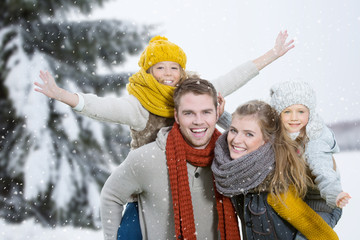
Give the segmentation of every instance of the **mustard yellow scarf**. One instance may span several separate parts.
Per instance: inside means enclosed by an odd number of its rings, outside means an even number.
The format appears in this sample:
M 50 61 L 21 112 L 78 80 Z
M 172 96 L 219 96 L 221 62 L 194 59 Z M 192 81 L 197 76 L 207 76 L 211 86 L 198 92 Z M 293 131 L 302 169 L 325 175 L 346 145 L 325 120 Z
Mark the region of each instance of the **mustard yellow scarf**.
M 335 231 L 308 205 L 300 198 L 297 195 L 295 188 L 291 185 L 286 193 L 281 194 L 281 201 L 278 197 L 271 195 L 273 194 L 268 194 L 267 200 L 269 204 L 282 218 L 286 220 L 299 231 L 309 240 L 339 240 L 339 238 Z M 280 202 L 283 201 L 284 203 Z
M 139 100 L 143 107 L 147 109 L 150 112 L 161 117 L 172 118 L 174 117 L 174 108 L 173 95 L 175 87 L 165 85 L 158 82 L 152 75 L 147 73 L 142 67 L 140 71 L 134 74 L 129 78 L 129 82 L 127 85 L 127 90 L 130 94 L 135 96 Z

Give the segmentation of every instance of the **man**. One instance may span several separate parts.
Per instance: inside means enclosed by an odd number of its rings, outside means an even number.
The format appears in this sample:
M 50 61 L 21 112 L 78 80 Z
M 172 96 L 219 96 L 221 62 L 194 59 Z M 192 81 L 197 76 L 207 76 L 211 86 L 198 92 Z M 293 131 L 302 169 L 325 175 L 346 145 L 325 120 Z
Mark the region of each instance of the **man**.
M 159 131 L 156 141 L 130 152 L 126 159 L 111 175 L 104 185 L 101 195 L 101 215 L 105 238 L 114 240 L 121 220 L 123 207 L 133 194 L 138 196 L 140 222 L 143 239 L 220 239 L 220 233 L 223 239 L 238 239 L 239 235 L 237 221 L 230 200 L 221 196 L 214 191 L 213 177 L 210 166 L 212 161 L 215 142 L 220 134 L 214 127 L 218 119 L 217 102 L 217 94 L 212 84 L 205 80 L 195 78 L 184 81 L 174 92 L 175 118 L 175 125 L 171 128 L 163 128 Z

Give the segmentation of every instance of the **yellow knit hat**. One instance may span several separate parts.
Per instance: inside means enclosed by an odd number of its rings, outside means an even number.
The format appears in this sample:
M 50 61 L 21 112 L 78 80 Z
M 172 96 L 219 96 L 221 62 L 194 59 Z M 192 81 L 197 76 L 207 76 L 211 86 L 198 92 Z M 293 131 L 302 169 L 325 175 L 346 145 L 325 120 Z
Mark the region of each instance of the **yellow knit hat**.
M 171 42 L 165 37 L 155 36 L 150 40 L 149 44 L 146 48 L 141 55 L 138 65 L 146 71 L 152 66 L 159 62 L 166 61 L 170 61 L 178 63 L 184 70 L 186 66 L 186 55 L 184 51 L 180 47 L 175 44 Z

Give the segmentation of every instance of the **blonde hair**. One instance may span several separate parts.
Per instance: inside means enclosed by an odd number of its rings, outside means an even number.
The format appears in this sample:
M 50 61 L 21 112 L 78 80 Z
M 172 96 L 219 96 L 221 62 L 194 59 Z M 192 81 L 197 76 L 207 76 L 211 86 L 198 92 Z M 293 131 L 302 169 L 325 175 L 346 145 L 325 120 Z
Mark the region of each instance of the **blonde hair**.
M 248 116 L 254 116 L 262 132 L 264 140 L 272 142 L 275 154 L 275 169 L 271 179 L 269 188 L 271 193 L 279 197 L 281 193 L 285 193 L 288 189 L 290 185 L 294 186 L 300 198 L 306 195 L 309 178 L 307 172 L 307 166 L 301 150 L 300 155 L 298 152 L 298 143 L 291 140 L 282 124 L 281 120 L 275 109 L 265 102 L 258 100 L 252 100 L 238 107 L 233 114 L 233 117 L 237 116 L 241 117 Z
M 299 139 L 299 141 L 293 141 L 288 134 L 284 126 L 279 119 L 279 129 L 276 134 L 274 144 L 275 153 L 276 161 L 276 165 L 273 177 L 270 184 L 272 190 L 275 195 L 279 196 L 279 194 L 287 191 L 290 185 L 294 186 L 297 194 L 301 198 L 305 196 L 307 191 L 307 187 L 312 185 L 311 179 L 309 176 L 307 164 L 304 157 L 304 146 Z

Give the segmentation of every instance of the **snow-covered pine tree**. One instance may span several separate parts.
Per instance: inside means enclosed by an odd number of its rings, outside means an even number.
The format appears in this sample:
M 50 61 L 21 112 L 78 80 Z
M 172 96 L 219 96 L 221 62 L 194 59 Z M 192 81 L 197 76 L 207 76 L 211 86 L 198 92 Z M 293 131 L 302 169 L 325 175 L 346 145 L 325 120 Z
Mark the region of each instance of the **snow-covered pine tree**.
M 149 33 L 151 26 L 136 26 L 130 23 L 119 21 L 68 21 L 67 13 L 78 11 L 87 15 L 94 6 L 101 6 L 102 0 L 73 1 L 69 0 L 21 0 L 19 1 L 0 1 L 0 8 L 2 12 L 0 16 L 0 115 L 0 217 L 12 222 L 18 222 L 31 217 L 47 226 L 67 225 L 95 227 L 99 225 L 99 193 L 113 166 L 118 165 L 128 152 L 129 135 L 127 129 L 118 125 L 101 123 L 74 113 L 68 106 L 49 99 L 33 90 L 33 81 L 39 81 L 39 71 L 44 68 L 55 74 L 58 85 L 71 91 L 89 92 L 102 95 L 108 92 L 119 94 L 127 81 L 129 73 L 112 73 L 112 67 L 120 65 L 125 61 L 125 57 L 141 50 L 150 38 Z M 102 74 L 99 74 L 100 65 Z

